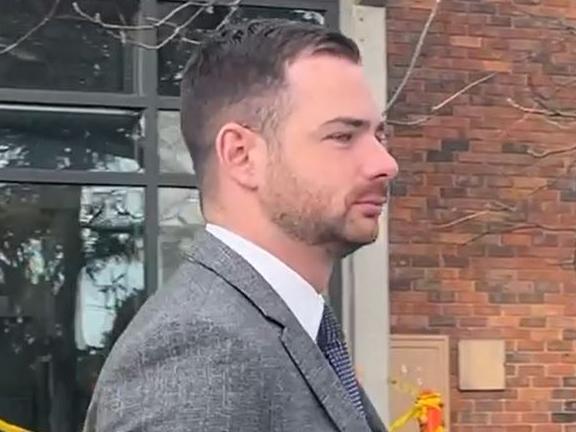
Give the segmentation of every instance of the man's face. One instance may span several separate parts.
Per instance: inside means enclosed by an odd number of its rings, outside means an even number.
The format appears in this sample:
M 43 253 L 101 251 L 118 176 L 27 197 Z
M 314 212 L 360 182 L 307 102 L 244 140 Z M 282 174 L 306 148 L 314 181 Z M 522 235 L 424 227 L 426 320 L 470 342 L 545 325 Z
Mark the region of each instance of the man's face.
M 287 68 L 287 113 L 278 120 L 277 143 L 271 144 L 264 182 L 259 191 L 259 199 L 264 210 L 273 222 L 292 237 L 309 244 L 322 246 L 335 256 L 345 256 L 363 245 L 373 242 L 378 236 L 378 220 L 387 198 L 387 184 L 397 173 L 399 167 L 386 148 L 381 115 L 373 98 L 361 67 L 345 59 L 327 55 L 316 55 L 299 59 Z

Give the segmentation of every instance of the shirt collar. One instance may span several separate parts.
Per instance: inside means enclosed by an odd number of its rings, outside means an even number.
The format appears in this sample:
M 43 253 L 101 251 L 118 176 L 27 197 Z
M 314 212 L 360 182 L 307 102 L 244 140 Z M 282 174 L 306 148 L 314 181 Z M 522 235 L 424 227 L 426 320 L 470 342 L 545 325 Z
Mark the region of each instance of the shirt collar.
M 209 233 L 213 235 L 241 256 L 261 275 L 283 300 L 307 333 L 315 342 L 322 316 L 324 305 L 324 300 L 307 281 L 296 272 L 275 256 L 246 239 L 220 226 L 209 224 L 205 227 Z

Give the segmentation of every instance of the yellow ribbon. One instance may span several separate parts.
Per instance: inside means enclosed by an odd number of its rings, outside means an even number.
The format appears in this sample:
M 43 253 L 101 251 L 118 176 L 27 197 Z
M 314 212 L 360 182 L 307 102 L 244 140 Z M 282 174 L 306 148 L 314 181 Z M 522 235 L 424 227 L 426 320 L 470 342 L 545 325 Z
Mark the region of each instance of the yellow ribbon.
M 389 432 L 394 432 L 396 431 L 405 425 L 411 420 L 416 420 L 420 422 L 426 421 L 427 415 L 429 409 L 441 409 L 442 405 L 441 396 L 437 393 L 421 393 L 417 398 L 412 407 L 403 415 L 396 420 L 390 427 Z M 433 432 L 444 432 L 444 428 L 440 426 Z
M 0 420 L 0 432 L 32 432 L 28 430 L 9 423 L 1 419 Z

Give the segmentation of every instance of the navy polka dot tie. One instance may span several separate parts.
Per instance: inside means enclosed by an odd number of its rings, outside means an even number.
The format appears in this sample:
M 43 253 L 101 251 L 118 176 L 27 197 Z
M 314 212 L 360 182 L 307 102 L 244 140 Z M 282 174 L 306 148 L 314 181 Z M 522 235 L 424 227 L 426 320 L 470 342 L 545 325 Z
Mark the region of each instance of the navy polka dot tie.
M 349 354 L 344 339 L 339 323 L 328 305 L 325 305 L 317 337 L 317 344 L 336 373 L 349 395 L 355 407 L 364 415 L 364 409 L 362 405 L 358 384 L 356 379 Z

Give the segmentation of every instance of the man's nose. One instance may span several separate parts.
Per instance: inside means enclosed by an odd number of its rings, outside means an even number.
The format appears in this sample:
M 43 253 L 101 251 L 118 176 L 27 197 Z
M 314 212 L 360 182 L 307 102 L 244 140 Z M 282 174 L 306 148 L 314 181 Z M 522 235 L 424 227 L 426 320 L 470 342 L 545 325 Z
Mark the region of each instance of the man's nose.
M 391 180 L 397 176 L 399 169 L 397 161 L 390 153 L 387 147 L 380 142 L 377 142 L 376 145 L 370 147 L 374 150 L 367 155 L 366 167 L 368 178 L 380 178 L 384 177 L 388 180 Z

